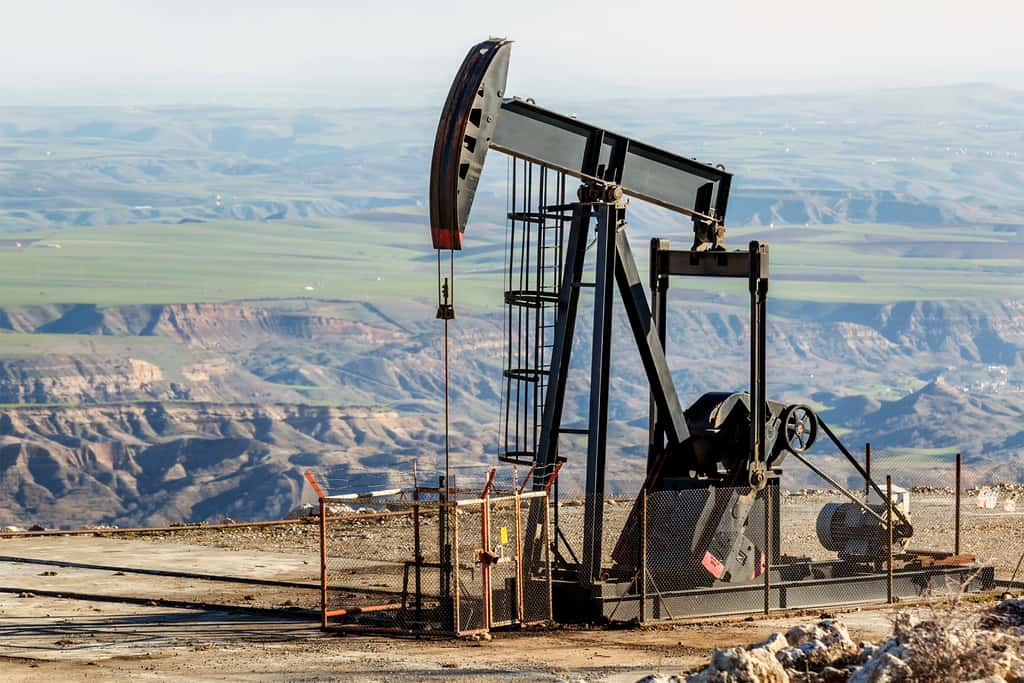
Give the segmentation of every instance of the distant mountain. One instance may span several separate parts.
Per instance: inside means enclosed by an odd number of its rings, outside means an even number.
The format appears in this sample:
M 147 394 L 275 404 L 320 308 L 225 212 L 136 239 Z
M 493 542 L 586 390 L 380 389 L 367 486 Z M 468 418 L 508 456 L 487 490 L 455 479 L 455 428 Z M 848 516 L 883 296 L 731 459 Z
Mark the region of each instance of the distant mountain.
M 957 389 L 940 377 L 900 400 L 882 402 L 877 409 L 864 415 L 859 421 L 853 423 L 860 431 L 871 435 L 871 442 L 880 446 L 898 446 L 924 448 L 936 448 L 948 446 L 963 446 L 964 450 L 975 454 L 1003 443 L 1009 436 L 1024 433 L 1024 393 L 1005 393 L 987 396 L 971 394 Z
M 216 107 L 42 107 L 0 108 L 0 149 L 4 178 L 0 201 L 0 232 L 71 228 L 93 225 L 231 219 L 257 221 L 335 217 L 400 206 L 422 215 L 432 138 L 441 101 L 435 107 L 301 110 Z M 855 94 L 683 99 L 646 97 L 639 101 L 593 100 L 567 103 L 579 116 L 709 163 L 721 163 L 736 174 L 729 210 L 730 225 L 885 223 L 909 225 L 964 224 L 1021 225 L 1019 121 L 1024 117 L 1024 94 L 976 84 L 936 88 L 862 91 Z M 504 171 L 483 178 L 480 212 L 502 215 Z

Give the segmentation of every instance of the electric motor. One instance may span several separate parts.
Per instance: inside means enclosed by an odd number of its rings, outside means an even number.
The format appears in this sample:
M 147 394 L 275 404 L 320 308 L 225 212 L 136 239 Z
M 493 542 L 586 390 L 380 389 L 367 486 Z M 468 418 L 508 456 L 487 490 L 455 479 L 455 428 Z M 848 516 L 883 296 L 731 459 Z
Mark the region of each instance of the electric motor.
M 888 557 L 888 529 L 886 525 L 859 505 L 849 502 L 829 502 L 821 510 L 817 518 L 816 529 L 819 541 L 824 548 L 836 552 L 841 559 L 861 559 L 878 560 Z M 894 533 L 893 543 L 895 552 L 901 552 L 905 547 L 910 537 Z M 872 505 L 868 507 L 884 518 L 885 506 Z

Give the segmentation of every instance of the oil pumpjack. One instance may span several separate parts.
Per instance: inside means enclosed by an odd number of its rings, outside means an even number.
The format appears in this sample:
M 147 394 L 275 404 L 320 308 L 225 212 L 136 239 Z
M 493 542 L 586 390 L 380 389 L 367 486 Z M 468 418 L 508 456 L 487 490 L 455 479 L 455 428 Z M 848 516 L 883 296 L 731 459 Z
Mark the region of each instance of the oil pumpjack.
M 607 616 L 638 588 L 633 577 L 640 553 L 661 553 L 661 565 L 680 569 L 658 583 L 664 609 L 680 616 L 706 609 L 724 613 L 758 608 L 761 575 L 788 588 L 771 599 L 782 607 L 801 605 L 800 581 L 854 579 L 850 591 L 886 591 L 879 568 L 892 530 L 893 545 L 901 550 L 913 533 L 908 508 L 885 505 L 886 494 L 809 406 L 768 400 L 766 393 L 766 302 L 769 280 L 769 248 L 756 240 L 743 250 L 725 249 L 725 221 L 732 177 L 723 167 L 701 163 L 505 93 L 512 42 L 491 38 L 473 47 L 461 65 L 441 114 L 433 152 L 429 196 L 432 243 L 437 250 L 460 250 L 488 151 L 510 156 L 510 231 L 506 270 L 507 353 L 505 358 L 504 445 L 501 460 L 531 467 L 534 488 L 546 488 L 568 454 L 559 437 L 586 438 L 586 466 L 583 538 L 569 540 L 558 526 L 556 482 L 553 544 L 561 582 L 558 618 L 570 620 Z M 672 490 L 691 496 L 685 514 L 647 521 L 648 532 L 662 541 L 641 549 L 635 529 L 639 515 L 636 507 L 607 561 L 603 542 L 612 310 L 617 288 L 651 393 L 645 494 Z M 749 391 L 705 394 L 683 409 L 665 355 L 669 282 L 674 277 L 743 278 L 749 283 L 750 339 Z M 782 461 L 792 455 L 848 498 L 848 503 L 827 505 L 818 518 L 818 537 L 839 558 L 831 561 L 785 560 L 780 550 L 778 488 Z M 666 238 L 650 240 L 649 300 L 627 236 L 627 203 L 631 197 L 690 219 L 694 240 L 689 250 L 674 249 Z M 593 288 L 589 404 L 585 427 L 563 426 L 567 382 L 583 289 Z M 805 455 L 823 432 L 864 479 L 869 497 L 848 490 Z M 437 317 L 449 320 L 455 316 L 445 283 Z M 901 591 L 917 594 L 924 588 L 911 576 Z M 536 552 L 537 536 L 526 530 L 526 553 Z M 566 190 L 570 177 L 579 181 L 574 197 Z M 768 493 L 769 506 L 754 505 Z

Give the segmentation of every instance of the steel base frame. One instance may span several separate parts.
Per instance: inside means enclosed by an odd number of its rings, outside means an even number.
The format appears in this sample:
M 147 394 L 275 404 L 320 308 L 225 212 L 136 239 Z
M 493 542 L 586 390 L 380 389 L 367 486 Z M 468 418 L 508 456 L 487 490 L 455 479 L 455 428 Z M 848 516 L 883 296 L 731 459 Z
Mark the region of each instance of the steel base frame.
M 636 592 L 632 581 L 607 581 L 584 587 L 569 579 L 563 579 L 555 584 L 555 620 L 561 623 L 588 621 L 637 622 L 763 613 L 766 605 L 764 583 L 650 592 L 643 596 Z M 865 604 L 885 604 L 888 600 L 888 575 L 884 572 L 868 572 L 843 576 L 785 581 L 783 568 L 774 569 L 767 602 L 769 612 Z M 995 589 L 994 567 L 987 565 L 967 565 L 963 566 L 897 570 L 893 572 L 893 601 L 970 592 L 983 592 Z M 842 564 L 824 562 L 813 565 Z

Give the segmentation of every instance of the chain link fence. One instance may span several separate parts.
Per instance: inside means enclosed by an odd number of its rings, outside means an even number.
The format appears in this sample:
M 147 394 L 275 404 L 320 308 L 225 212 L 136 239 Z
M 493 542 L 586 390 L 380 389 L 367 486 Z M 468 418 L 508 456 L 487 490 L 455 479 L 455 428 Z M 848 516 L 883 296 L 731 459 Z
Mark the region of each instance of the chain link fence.
M 986 484 L 966 467 L 960 469 L 961 495 L 957 496 L 958 455 L 894 451 L 863 457 L 854 464 L 840 455 L 815 457 L 815 464 L 833 480 L 827 481 L 794 461 L 761 492 L 745 487 L 703 487 L 683 479 L 632 499 L 602 500 L 602 529 L 590 528 L 584 500 L 560 500 L 554 506 L 557 565 L 601 597 L 605 617 L 614 621 L 667 619 L 884 602 L 933 597 L 994 587 L 997 579 L 1010 579 L 1023 550 L 1014 484 Z M 599 569 L 590 571 L 587 554 L 600 556 Z M 887 503 L 892 482 L 892 515 Z
M 451 632 L 451 606 L 445 583 L 444 561 L 445 533 L 444 506 L 435 501 L 419 502 L 406 495 L 396 495 L 385 500 L 373 500 L 373 507 L 361 506 L 361 512 L 333 515 L 331 498 L 324 499 L 321 508 L 326 514 L 321 524 L 322 598 L 323 624 L 358 630 L 387 630 L 401 632 L 442 633 Z
M 635 497 L 608 498 L 590 506 L 579 498 L 558 500 L 544 491 L 523 493 L 519 472 L 474 477 L 464 472 L 461 488 L 423 487 L 386 491 L 348 504 L 353 513 L 331 515 L 335 498 L 324 496 L 324 623 L 349 628 L 463 635 L 550 621 L 553 609 L 564 616 L 580 613 L 579 595 L 601 603 L 604 617 L 613 621 L 642 621 L 898 601 L 989 588 L 1021 577 L 1018 562 L 1024 550 L 1017 500 L 1021 487 L 960 461 L 957 453 L 867 452 L 850 459 L 830 454 L 815 455 L 814 465 L 828 475 L 825 479 L 790 461 L 761 491 L 747 487 L 705 487 L 684 478 Z
M 318 492 L 321 512 L 321 587 L 323 628 L 353 631 L 453 635 L 472 635 L 500 627 L 531 625 L 551 620 L 551 569 L 548 520 L 548 495 L 546 491 L 523 493 L 511 486 L 506 495 L 490 495 L 497 477 L 491 473 L 482 489 L 462 490 L 418 486 L 412 489 L 329 495 L 317 486 L 312 475 L 308 477 Z

